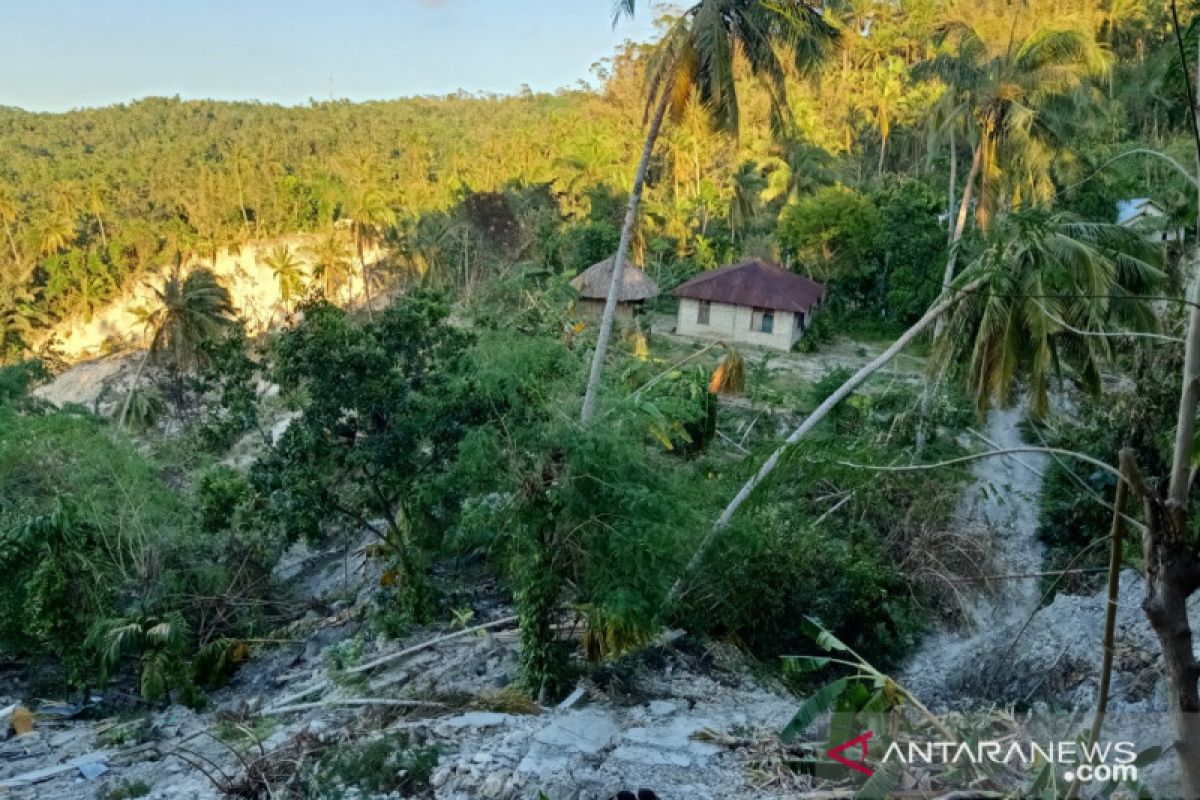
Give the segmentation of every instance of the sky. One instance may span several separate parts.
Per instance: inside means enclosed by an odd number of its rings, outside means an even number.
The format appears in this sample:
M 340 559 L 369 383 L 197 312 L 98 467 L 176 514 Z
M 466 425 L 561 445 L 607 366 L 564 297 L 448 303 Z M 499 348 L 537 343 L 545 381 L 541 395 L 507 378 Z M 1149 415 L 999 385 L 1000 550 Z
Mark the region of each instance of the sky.
M 294 104 L 332 97 L 364 100 L 459 91 L 513 93 L 526 84 L 535 91 L 549 91 L 591 78 L 591 66 L 627 39 L 648 39 L 652 29 L 651 2 L 642 2 L 637 17 L 612 28 L 611 0 L 91 0 L 0 0 L 0 104 L 38 111 L 57 111 L 123 102 L 150 95 L 263 101 Z

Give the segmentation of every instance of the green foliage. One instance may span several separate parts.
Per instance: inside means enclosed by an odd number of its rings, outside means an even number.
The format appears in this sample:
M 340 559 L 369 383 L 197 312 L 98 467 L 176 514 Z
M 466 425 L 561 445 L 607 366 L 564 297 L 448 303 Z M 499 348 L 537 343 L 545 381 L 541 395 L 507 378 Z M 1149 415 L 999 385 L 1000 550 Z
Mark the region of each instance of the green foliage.
M 129 656 L 137 657 L 140 694 L 147 702 L 169 701 L 171 688 L 191 688 L 191 676 L 184 657 L 189 639 L 188 625 L 180 612 L 174 611 L 163 617 L 136 615 L 124 618 L 102 619 L 93 624 L 86 641 L 86 646 L 99 654 L 102 681 L 116 671 Z
M 417 796 L 428 790 L 430 778 L 440 756 L 436 748 L 414 746 L 405 733 L 392 733 L 366 742 L 338 746 L 322 756 L 309 778 L 309 796 L 340 799 L 350 789 L 375 794 L 400 793 L 404 796 Z
M 962 282 L 981 280 L 983 290 L 954 307 L 943 357 L 961 356 L 967 363 L 967 381 L 981 411 L 990 403 L 1011 404 L 1018 376 L 1027 378 L 1031 412 L 1042 417 L 1048 410 L 1048 389 L 1051 376 L 1067 369 L 1080 386 L 1095 393 L 1100 388 L 1100 362 L 1113 354 L 1113 337 L 1104 335 L 1122 327 L 1137 332 L 1152 332 L 1158 323 L 1147 297 L 1162 281 L 1162 250 L 1138 232 L 1121 226 L 1080 221 L 1067 214 L 1034 209 L 1006 215 L 995 221 L 980 251 L 957 279 Z
M 428 505 L 424 492 L 448 466 L 472 416 L 474 400 L 462 392 L 460 382 L 469 336 L 445 323 L 449 308 L 437 295 L 422 291 L 407 295 L 364 326 L 355 325 L 344 311 L 322 300 L 303 307 L 303 321 L 280 337 L 276 349 L 275 378 L 280 385 L 295 387 L 300 414 L 276 444 L 253 466 L 253 480 L 266 520 L 288 538 L 319 539 L 335 520 L 376 535 L 392 562 L 388 581 L 402 606 L 418 618 L 428 614 L 430 601 L 424 567 L 429 545 Z
M 1183 363 L 1180 349 L 1142 344 L 1131 348 L 1128 356 L 1132 382 L 1106 390 L 1102 397 L 1082 397 L 1074 420 L 1062 420 L 1054 427 L 1032 427 L 1031 438 L 1040 443 L 1084 453 L 1107 463 L 1117 463 L 1120 448 L 1133 447 L 1139 466 L 1150 474 L 1162 474 L 1168 469 L 1173 442 L 1171 428 L 1162 426 L 1162 420 L 1174 418 L 1178 402 L 1178 376 Z M 1111 504 L 1116 480 L 1108 473 L 1068 459 L 1056 459 L 1047 465 L 1041 501 L 1038 535 L 1046 545 L 1045 570 L 1090 569 L 1097 572 L 1064 576 L 1060 582 L 1052 578 L 1043 579 L 1043 589 L 1075 594 L 1095 591 L 1101 584 L 1110 549 L 1104 543 L 1110 532 L 1112 510 L 1095 498 Z M 1136 537 L 1127 537 L 1126 561 L 1135 565 L 1141 561 L 1140 544 Z
M 50 379 L 50 374 L 43 362 L 39 360 L 28 360 L 5 366 L 0 366 L 0 405 L 6 404 L 23 403 L 28 400 L 28 392 L 35 384 Z
M 880 304 L 888 316 L 906 323 L 914 321 L 922 315 L 940 291 L 946 255 L 947 234 L 937 216 L 944 211 L 944 199 L 917 180 L 896 177 L 873 194 L 873 201 L 878 210 L 878 224 L 873 245 L 882 260 L 885 279 L 880 285 L 887 288 L 884 301 Z
M 258 366 L 249 354 L 250 344 L 243 325 L 237 325 L 221 335 L 202 341 L 199 347 L 202 354 L 201 367 L 191 381 L 191 390 L 200 397 L 205 407 L 205 412 L 194 426 L 193 433 L 205 449 L 214 452 L 222 452 L 230 447 L 238 436 L 254 428 L 258 422 L 258 400 L 255 383 Z
M 944 530 L 952 520 L 962 473 L 947 469 L 935 476 L 922 473 L 879 473 L 846 464 L 890 464 L 910 453 L 915 434 L 914 395 L 910 390 L 854 395 L 844 400 L 842 408 L 781 462 L 768 486 L 769 499 L 752 499 L 713 542 L 674 615 L 677 625 L 740 641 L 752 651 L 766 657 L 801 652 L 807 635 L 801 620 L 812 615 L 841 640 L 884 664 L 898 661 L 918 638 L 933 611 L 944 604 L 938 581 L 917 578 L 929 568 L 943 578 L 967 567 L 953 563 L 949 553 L 929 550 L 923 532 Z M 844 372 L 832 371 L 808 389 L 801 413 L 825 399 L 845 378 Z M 956 442 L 937 439 L 927 445 L 926 458 L 935 461 L 963 454 Z M 750 458 L 747 470 L 761 462 Z
M 879 221 L 877 209 L 870 198 L 842 185 L 819 188 L 815 193 L 784 209 L 779 221 L 777 233 L 781 247 L 818 280 L 834 284 L 839 292 L 863 297 L 876 271 L 874 250 Z
M 165 699 L 169 695 L 190 703 L 199 702 L 195 680 L 207 681 L 212 670 L 197 669 L 193 661 L 215 642 L 253 631 L 269 582 L 263 578 L 278 552 L 259 537 L 232 532 L 228 511 L 218 512 L 211 500 L 233 498 L 234 475 L 214 477 L 205 491 L 210 506 L 202 513 L 204 536 L 195 529 L 187 495 L 163 482 L 163 468 L 97 418 L 80 412 L 22 412 L 0 404 L 0 564 L 8 578 L 0 588 L 0 647 L 12 656 L 35 660 L 49 673 L 61 672 L 69 686 L 82 688 L 132 672 L 147 700 Z M 224 605 L 229 599 L 235 603 L 233 614 Z
M 233 527 L 235 515 L 241 507 L 251 499 L 251 486 L 243 474 L 229 467 L 223 466 L 214 466 L 201 475 L 195 492 L 194 503 L 200 529 L 208 533 L 217 533 Z
M 583 224 L 569 227 L 564 234 L 561 247 L 562 261 L 565 266 L 580 271 L 598 262 L 611 257 L 616 252 L 620 236 L 620 229 L 612 223 L 602 221 Z
M 138 780 L 124 780 L 100 794 L 101 800 L 134 800 L 149 795 L 152 787 L 144 781 Z
M 884 661 L 899 658 L 916 639 L 925 619 L 913 602 L 905 577 L 894 565 L 878 536 L 862 526 L 815 529 L 782 508 L 758 510 L 724 531 L 701 568 L 694 597 L 686 599 L 680 615 L 696 628 L 717 635 L 732 635 L 763 657 L 800 651 L 806 638 L 797 623 L 805 614 L 811 614 L 859 648 Z
M 700 452 L 715 434 L 717 419 L 717 399 L 709 390 L 710 374 L 704 367 L 696 366 L 674 369 L 663 373 L 664 364 L 657 361 L 635 361 L 623 376 L 623 381 L 634 391 L 630 401 L 632 410 L 646 418 L 648 438 L 666 450 L 681 456 L 691 456 Z
M 585 653 L 596 659 L 613 657 L 638 646 L 655 630 L 656 621 L 682 553 L 681 532 L 688 531 L 698 512 L 683 474 L 667 465 L 644 441 L 648 418 L 627 407 L 610 408 L 601 423 L 582 430 L 556 411 L 564 396 L 573 397 L 579 388 L 573 372 L 561 368 L 578 357 L 554 340 L 503 340 L 479 345 L 474 358 L 479 400 L 496 411 L 493 421 L 474 430 L 463 440 L 454 485 L 468 492 L 452 543 L 458 549 L 488 552 L 511 578 L 521 620 L 523 684 L 533 693 L 551 697 L 568 689 L 575 666 L 568 643 L 554 629 L 575 608 L 586 619 Z

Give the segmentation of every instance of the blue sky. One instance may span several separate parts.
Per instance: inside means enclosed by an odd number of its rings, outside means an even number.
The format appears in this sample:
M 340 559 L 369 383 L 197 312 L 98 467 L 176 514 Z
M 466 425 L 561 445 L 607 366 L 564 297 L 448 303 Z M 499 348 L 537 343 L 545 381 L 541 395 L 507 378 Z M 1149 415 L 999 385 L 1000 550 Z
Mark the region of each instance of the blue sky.
M 626 39 L 647 39 L 653 26 L 649 1 L 643 4 L 636 19 L 611 28 L 611 0 L 201 0 L 0 0 L 0 105 L 52 111 L 122 102 L 149 95 L 180 95 L 186 98 L 255 99 L 292 104 L 336 96 L 357 100 L 452 92 L 459 89 L 511 93 L 525 83 L 535 90 L 551 90 L 590 78 L 590 66 Z

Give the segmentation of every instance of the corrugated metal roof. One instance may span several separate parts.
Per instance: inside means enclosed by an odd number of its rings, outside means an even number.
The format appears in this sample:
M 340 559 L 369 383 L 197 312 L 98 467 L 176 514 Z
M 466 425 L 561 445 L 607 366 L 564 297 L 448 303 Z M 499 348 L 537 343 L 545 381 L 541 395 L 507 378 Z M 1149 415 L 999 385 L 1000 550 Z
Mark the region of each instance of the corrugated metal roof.
M 1163 210 L 1153 199 L 1144 197 L 1117 201 L 1117 224 L 1124 224 L 1144 214 L 1154 216 L 1163 215 Z
M 727 266 L 698 275 L 675 289 L 675 296 L 730 304 L 796 312 L 807 312 L 821 301 L 825 292 L 824 285 L 792 272 L 776 264 L 756 259 Z

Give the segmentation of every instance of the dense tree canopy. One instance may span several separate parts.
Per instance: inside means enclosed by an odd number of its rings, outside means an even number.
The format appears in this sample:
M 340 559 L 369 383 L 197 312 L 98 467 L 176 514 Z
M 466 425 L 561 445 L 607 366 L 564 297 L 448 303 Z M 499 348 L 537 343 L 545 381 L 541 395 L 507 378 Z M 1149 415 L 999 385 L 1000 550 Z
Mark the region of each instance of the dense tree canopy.
M 641 145 L 645 76 L 664 66 L 643 45 L 631 45 L 597 67 L 595 86 L 537 95 L 423 98 L 371 103 L 317 102 L 301 107 L 153 98 L 113 107 L 47 115 L 0 108 L 0 341 L 9 357 L 45 341 L 46 325 L 89 316 L 110 297 L 182 253 L 205 259 L 249 240 L 305 230 L 325 233 L 317 258 L 327 297 L 343 290 L 367 244 L 382 239 L 400 253 L 399 267 L 472 284 L 490 251 L 477 242 L 479 194 L 542 186 L 552 203 L 524 239 L 503 242 L 508 256 L 536 260 L 535 237 L 546 267 L 576 270 L 612 244 L 604 228 L 571 233 L 574 222 L 619 225 L 621 204 Z M 889 172 L 903 173 L 925 184 L 945 209 L 966 197 L 968 236 L 1007 204 L 1040 204 L 1056 197 L 1093 218 L 1111 220 L 1114 200 L 1154 181 L 1160 201 L 1184 219 L 1191 204 L 1183 182 L 1163 160 L 1132 156 L 1095 172 L 1113 157 L 1143 145 L 1176 154 L 1184 142 L 1184 106 L 1163 0 L 1140 1 L 1134 14 L 1089 0 L 1037 0 L 1022 5 L 915 0 L 898 4 L 831 4 L 824 16 L 841 36 L 820 73 L 800 79 L 793 68 L 815 54 L 775 61 L 748 40 L 734 55 L 731 72 L 698 77 L 672 97 L 676 117 L 652 162 L 634 246 L 636 258 L 679 279 L 747 252 L 761 253 L 780 213 L 828 183 L 869 195 Z M 277 258 L 276 272 L 293 302 L 299 288 Z M 662 22 L 669 42 L 681 30 L 675 18 Z M 734 118 L 741 123 L 738 138 L 718 134 Z M 785 126 L 778 106 L 785 88 L 791 123 Z M 513 213 L 529 222 L 533 209 L 518 202 Z M 879 261 L 853 267 L 875 275 Z M 953 161 L 958 185 L 946 190 Z M 549 241 L 565 226 L 563 247 Z M 756 72 L 747 54 L 766 59 Z M 719 24 L 706 16 L 694 25 Z

